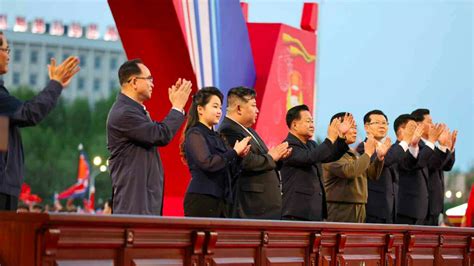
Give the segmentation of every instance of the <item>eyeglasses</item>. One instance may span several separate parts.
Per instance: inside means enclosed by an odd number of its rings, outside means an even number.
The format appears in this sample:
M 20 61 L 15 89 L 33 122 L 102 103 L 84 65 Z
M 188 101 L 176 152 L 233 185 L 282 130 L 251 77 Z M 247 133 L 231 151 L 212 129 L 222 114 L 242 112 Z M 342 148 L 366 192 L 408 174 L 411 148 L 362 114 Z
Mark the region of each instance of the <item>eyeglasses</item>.
M 7 53 L 8 54 L 10 54 L 11 49 L 9 48 L 0 48 L 0 51 L 3 51 Z
M 388 126 L 390 124 L 387 122 L 382 122 L 377 121 L 368 123 L 370 125 L 378 125 L 376 126 L 380 125 L 384 126 Z
M 133 77 L 131 78 L 126 82 L 130 83 L 133 79 L 134 78 L 138 79 L 142 79 L 150 81 L 152 84 L 153 82 L 153 77 L 151 76 L 147 76 L 149 77 Z

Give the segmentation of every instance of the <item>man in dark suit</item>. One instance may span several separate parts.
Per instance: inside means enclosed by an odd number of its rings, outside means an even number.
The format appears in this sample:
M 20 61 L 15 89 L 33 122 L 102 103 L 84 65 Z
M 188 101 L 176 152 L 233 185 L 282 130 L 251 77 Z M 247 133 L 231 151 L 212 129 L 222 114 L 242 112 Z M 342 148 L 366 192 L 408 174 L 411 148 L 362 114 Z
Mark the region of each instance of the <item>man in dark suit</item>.
M 314 124 L 313 119 L 308 107 L 305 105 L 299 105 L 288 110 L 286 117 L 286 121 L 289 131 L 286 141 L 292 149 L 291 155 L 287 158 L 283 160 L 283 164 L 281 170 L 282 182 L 283 200 L 282 218 L 288 220 L 321 221 L 327 217 L 327 213 L 325 193 L 322 181 L 322 168 L 321 163 L 331 162 L 339 159 L 349 148 L 345 142 L 345 133 L 351 128 L 353 121 L 347 116 L 342 124 L 339 119 L 333 120 L 328 129 L 328 134 L 326 139 L 319 145 L 313 140 L 311 140 L 314 134 Z
M 252 138 L 249 143 L 251 146 L 250 152 L 242 159 L 242 172 L 234 181 L 234 201 L 231 216 L 235 218 L 276 219 L 281 219 L 281 192 L 279 175 L 277 169 L 277 163 L 280 159 L 285 158 L 292 152 L 288 147 L 288 143 L 284 142 L 269 150 L 257 132 L 250 127 L 255 124 L 258 112 L 256 104 L 256 94 L 254 90 L 246 87 L 238 87 L 230 90 L 227 96 L 227 114 L 219 128 L 219 132 L 224 136 L 229 145 L 233 146 L 235 142 L 249 136 Z
M 430 118 L 429 122 L 423 123 L 424 118 L 412 113 L 413 117 L 418 124 L 414 139 L 410 145 L 418 149 L 415 152 L 417 155 L 416 163 L 407 168 L 399 165 L 399 201 L 397 218 L 396 223 L 401 224 L 412 224 L 421 225 L 425 224 L 429 208 L 429 189 L 430 179 L 429 169 L 434 162 L 439 161 L 444 161 L 447 155 L 440 150 L 435 148 L 434 144 L 444 130 L 444 126 L 440 124 L 433 125 Z
M 63 63 L 57 66 L 55 60 L 51 58 L 51 63 L 48 67 L 48 72 L 50 80 L 44 89 L 32 99 L 24 102 L 10 95 L 4 84 L 3 80 L 0 80 L 0 116 L 4 116 L 3 121 L 6 132 L 0 132 L 2 134 L 8 134 L 7 138 L 3 135 L 4 139 L 4 143 L 7 147 L 6 151 L 0 151 L 0 210 L 16 211 L 19 196 L 24 176 L 24 153 L 21 139 L 20 128 L 34 126 L 44 119 L 55 106 L 64 88 L 68 86 L 72 78 L 79 70 L 79 58 L 70 56 Z M 6 36 L 0 30 L 0 75 L 5 75 L 8 71 L 10 49 L 7 42 Z
M 125 62 L 119 69 L 119 79 L 121 86 L 121 90 L 109 113 L 107 121 L 107 144 L 111 155 L 109 160 L 113 191 L 113 214 L 132 214 L 161 215 L 163 199 L 163 169 L 157 147 L 167 145 L 172 139 L 185 119 L 183 110 L 191 91 L 191 85 L 189 81 L 179 79 L 177 83 L 169 89 L 169 98 L 172 105 L 172 109 L 161 123 L 152 120 L 147 112 L 143 103 L 151 98 L 153 86 L 153 79 L 149 69 L 138 59 Z
M 367 215 L 366 220 L 367 223 L 394 223 L 396 219 L 396 213 L 398 202 L 398 182 L 399 178 L 398 169 L 399 164 L 406 165 L 413 162 L 414 157 L 408 156 L 410 143 L 415 129 L 415 123 L 410 115 L 405 114 L 398 116 L 394 123 L 394 127 L 397 137 L 397 141 L 391 146 L 386 155 L 382 173 L 378 180 L 368 179 L 368 198 L 366 206 Z M 380 144 L 386 136 L 388 129 L 388 123 L 386 115 L 381 110 L 373 110 L 364 115 L 364 127 L 367 135 L 372 135 Z M 357 150 L 360 154 L 364 154 L 364 141 L 358 145 Z M 405 127 L 409 121 L 413 121 L 410 127 Z
M 428 172 L 429 180 L 428 184 L 429 204 L 428 214 L 425 220 L 425 225 L 431 225 L 435 226 L 439 225 L 439 219 L 440 215 L 444 210 L 444 171 L 451 171 L 455 161 L 454 146 L 457 133 L 456 131 L 452 132 L 442 124 L 443 129 L 442 133 L 438 136 L 437 142 L 434 148 L 435 153 L 440 156 L 433 156 L 428 164 Z M 418 109 L 412 112 L 412 116 L 414 116 L 416 121 L 423 125 L 426 128 L 434 127 L 429 109 Z M 422 140 L 427 145 L 429 145 L 427 139 L 428 135 L 424 133 Z

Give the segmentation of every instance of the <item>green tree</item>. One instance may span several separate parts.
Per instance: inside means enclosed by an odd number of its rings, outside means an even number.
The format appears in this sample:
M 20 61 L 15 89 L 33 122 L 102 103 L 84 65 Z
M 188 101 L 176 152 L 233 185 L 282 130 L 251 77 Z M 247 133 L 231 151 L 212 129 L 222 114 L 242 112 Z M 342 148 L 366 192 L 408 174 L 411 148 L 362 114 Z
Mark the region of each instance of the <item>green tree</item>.
M 43 198 L 45 204 L 52 204 L 54 193 L 62 191 L 76 182 L 78 160 L 79 156 L 78 145 L 82 143 L 90 161 L 93 174 L 99 170 L 94 168 L 91 161 L 94 156 L 100 156 L 105 160 L 109 155 L 106 146 L 106 121 L 108 113 L 115 99 L 115 95 L 111 95 L 108 99 L 99 100 L 92 107 L 86 99 L 78 99 L 68 102 L 61 98 L 54 110 L 37 126 L 25 128 L 21 130 L 25 154 L 25 182 L 31 186 L 32 192 Z M 110 177 L 107 172 L 96 175 L 96 209 L 98 206 L 97 199 L 106 199 L 111 197 L 111 182 Z M 11 93 L 23 100 L 31 99 L 37 93 L 26 87 L 20 87 Z

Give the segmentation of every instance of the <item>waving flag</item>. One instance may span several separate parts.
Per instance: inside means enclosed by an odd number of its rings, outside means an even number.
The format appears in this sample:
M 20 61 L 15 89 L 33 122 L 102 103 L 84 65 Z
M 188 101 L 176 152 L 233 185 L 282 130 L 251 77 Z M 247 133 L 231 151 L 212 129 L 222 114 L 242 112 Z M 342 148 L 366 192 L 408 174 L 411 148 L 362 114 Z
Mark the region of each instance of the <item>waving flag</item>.
M 58 197 L 59 200 L 69 198 L 75 198 L 84 197 L 84 196 L 88 190 L 89 182 L 90 170 L 90 166 L 88 162 L 84 151 L 82 149 L 80 152 L 79 158 L 77 178 L 77 182 L 59 194 Z
M 25 183 L 22 184 L 22 185 L 20 194 L 19 199 L 23 202 L 27 204 L 38 203 L 40 203 L 42 200 L 39 196 L 35 194 L 31 194 L 31 189 L 29 185 Z
M 92 175 L 90 176 L 89 187 L 89 194 L 88 199 L 83 199 L 84 211 L 87 213 L 95 213 L 95 178 L 93 178 L 97 175 Z

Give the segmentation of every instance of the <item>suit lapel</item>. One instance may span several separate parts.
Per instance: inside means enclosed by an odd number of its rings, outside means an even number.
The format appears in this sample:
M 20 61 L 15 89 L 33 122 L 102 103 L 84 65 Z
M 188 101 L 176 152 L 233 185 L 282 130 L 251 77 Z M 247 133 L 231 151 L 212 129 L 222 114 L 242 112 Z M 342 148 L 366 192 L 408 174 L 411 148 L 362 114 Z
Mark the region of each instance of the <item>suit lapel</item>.
M 252 139 L 257 145 L 257 146 L 261 151 L 262 153 L 266 153 L 268 152 L 268 148 L 267 147 L 263 141 L 260 137 L 256 132 L 256 131 L 251 128 L 248 128 L 248 129 L 252 134 L 255 138 L 256 139 L 252 138 Z
M 259 143 L 257 138 L 259 138 L 259 137 L 256 133 L 256 132 L 251 129 L 247 129 L 255 136 L 253 137 L 240 125 L 238 123 L 227 117 L 225 117 L 224 120 L 223 124 L 229 124 L 229 127 L 233 130 L 240 133 L 246 137 L 249 136 L 251 137 L 250 143 L 252 147 L 257 149 L 262 153 L 267 153 L 268 150 L 265 150 L 266 146 L 263 142 Z M 260 143 L 263 143 L 263 147 L 262 144 Z
M 423 167 L 425 168 L 422 168 L 422 172 L 424 177 L 427 184 L 429 184 L 429 172 L 427 167 Z M 419 150 L 422 151 L 420 150 L 424 148 L 428 148 L 430 147 L 426 147 L 426 145 L 423 140 L 420 140 L 419 145 Z

